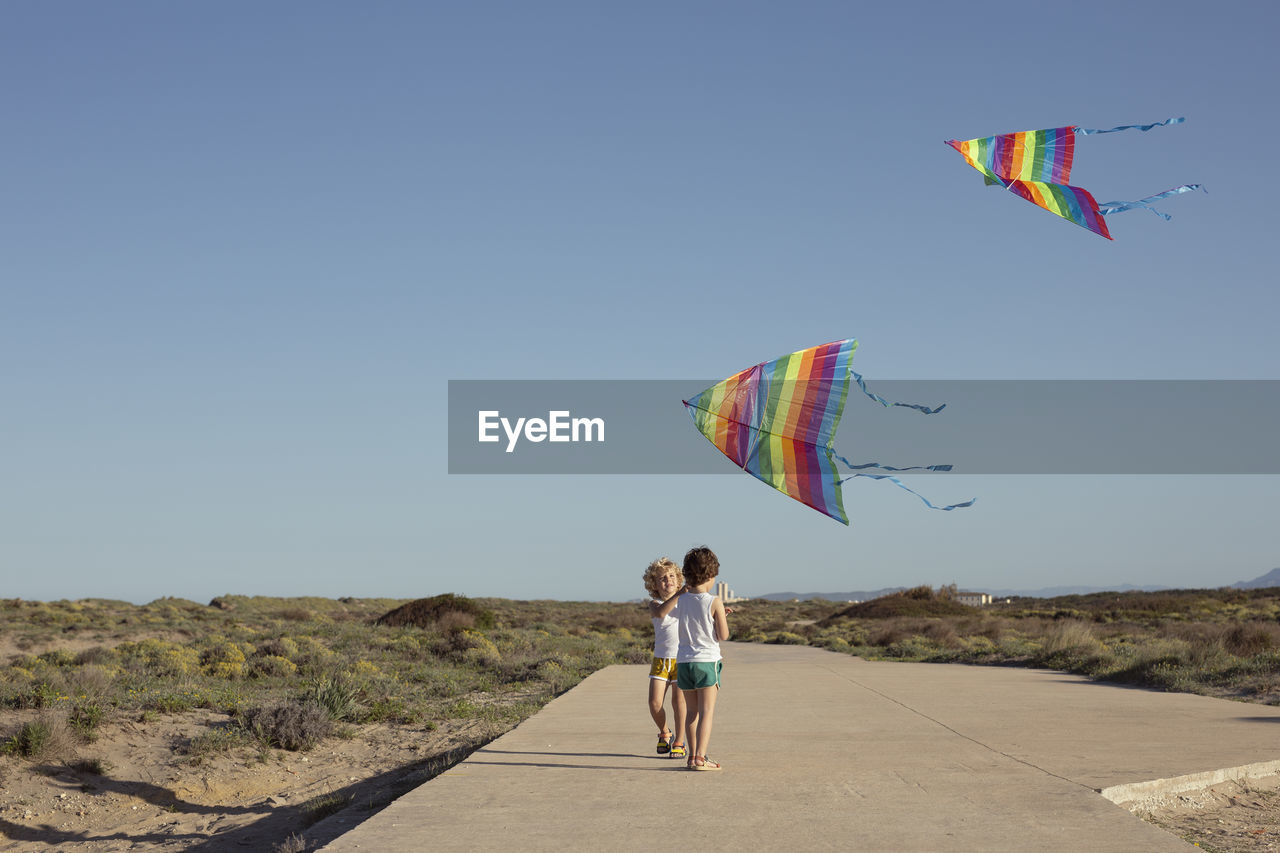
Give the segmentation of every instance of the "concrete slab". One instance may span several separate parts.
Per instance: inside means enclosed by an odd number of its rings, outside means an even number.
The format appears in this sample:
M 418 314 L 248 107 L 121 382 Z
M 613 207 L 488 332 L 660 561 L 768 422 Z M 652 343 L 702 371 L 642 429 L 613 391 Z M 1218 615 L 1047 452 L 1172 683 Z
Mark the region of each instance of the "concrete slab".
M 487 850 L 643 850 L 679 842 L 717 850 L 1010 851 L 1183 851 L 1197 848 L 1142 821 L 1098 793 L 1144 782 L 1140 795 L 1204 774 L 1234 767 L 1236 775 L 1273 773 L 1280 758 L 1280 709 L 1201 697 L 1098 684 L 1057 672 L 1011 668 L 869 662 L 808 647 L 725 644 L 725 671 L 710 752 L 726 768 L 720 773 L 689 773 L 680 761 L 653 755 L 651 724 L 645 706 L 646 666 L 614 666 L 596 673 L 526 722 L 325 847 L 324 851 Z

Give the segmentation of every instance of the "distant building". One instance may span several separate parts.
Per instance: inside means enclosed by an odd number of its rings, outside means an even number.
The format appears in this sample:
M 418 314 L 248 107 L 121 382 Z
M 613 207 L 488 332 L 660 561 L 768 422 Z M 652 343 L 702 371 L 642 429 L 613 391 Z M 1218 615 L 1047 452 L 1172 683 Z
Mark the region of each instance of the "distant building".
M 715 594 L 721 598 L 723 602 L 728 603 L 736 602 L 741 600 L 727 584 L 723 582 L 717 582 L 714 589 Z
M 975 607 L 982 607 L 992 603 L 992 599 L 991 595 L 987 593 L 969 592 L 958 592 L 955 596 L 955 600 L 962 604 Z

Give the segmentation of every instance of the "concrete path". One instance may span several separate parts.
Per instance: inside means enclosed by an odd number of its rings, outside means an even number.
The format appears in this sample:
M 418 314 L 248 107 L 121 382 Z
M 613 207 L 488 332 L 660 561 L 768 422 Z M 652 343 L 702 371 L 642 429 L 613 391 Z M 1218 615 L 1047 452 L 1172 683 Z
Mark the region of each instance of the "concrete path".
M 525 850 L 652 850 L 679 843 L 715 850 L 1004 851 L 1189 851 L 1197 848 L 1131 815 L 1099 792 L 1121 801 L 1219 781 L 1227 767 L 1244 776 L 1280 772 L 1280 708 L 1100 684 L 1049 670 L 872 662 L 811 648 L 729 643 L 724 648 L 725 668 L 710 752 L 725 768 L 720 773 L 694 773 L 653 752 L 654 732 L 645 704 L 647 667 L 618 665 L 598 672 L 513 730 L 322 849 L 326 851 Z

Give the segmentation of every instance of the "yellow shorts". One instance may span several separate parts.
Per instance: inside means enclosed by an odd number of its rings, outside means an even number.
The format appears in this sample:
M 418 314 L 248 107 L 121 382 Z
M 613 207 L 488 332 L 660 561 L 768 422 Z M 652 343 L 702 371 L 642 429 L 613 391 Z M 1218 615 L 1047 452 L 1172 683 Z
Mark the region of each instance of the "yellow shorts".
M 674 683 L 678 677 L 676 673 L 677 665 L 675 658 L 666 659 L 654 657 L 652 662 L 650 674 L 649 678 Z

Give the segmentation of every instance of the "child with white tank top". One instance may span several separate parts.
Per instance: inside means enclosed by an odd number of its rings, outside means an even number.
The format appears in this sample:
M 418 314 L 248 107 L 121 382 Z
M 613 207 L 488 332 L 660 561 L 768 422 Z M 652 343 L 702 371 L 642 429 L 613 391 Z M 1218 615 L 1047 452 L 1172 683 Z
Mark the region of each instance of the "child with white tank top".
M 689 550 L 682 565 L 685 582 L 683 591 L 671 595 L 654 612 L 655 617 L 677 616 L 679 642 L 676 655 L 677 686 L 684 692 L 687 709 L 688 769 L 698 771 L 720 770 L 722 766 L 707 757 L 715 707 L 720 685 L 722 663 L 719 643 L 729 640 L 726 606 L 711 590 L 718 575 L 719 560 L 709 548 L 701 546 Z
M 678 593 L 685 581 L 679 567 L 669 558 L 663 557 L 652 562 L 643 575 L 646 589 L 650 595 L 649 610 L 655 633 L 653 656 L 649 679 L 648 705 L 651 716 L 659 730 L 656 753 L 674 758 L 685 757 L 684 735 L 686 708 L 685 696 L 676 683 L 676 658 L 679 645 L 678 620 L 673 614 L 658 616 L 656 611 L 667 598 Z M 664 703 L 670 691 L 674 732 L 666 727 L 667 719 Z

